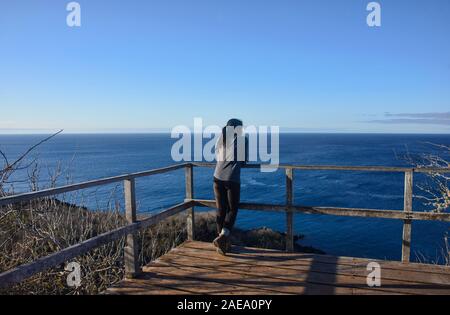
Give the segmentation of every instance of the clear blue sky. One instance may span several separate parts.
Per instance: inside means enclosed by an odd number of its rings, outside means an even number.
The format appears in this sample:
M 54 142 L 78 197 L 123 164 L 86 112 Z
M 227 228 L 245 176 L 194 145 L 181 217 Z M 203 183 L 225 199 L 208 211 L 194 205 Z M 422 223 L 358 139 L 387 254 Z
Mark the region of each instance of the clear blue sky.
M 69 132 L 104 131 L 141 131 L 172 127 L 181 124 L 192 125 L 193 117 L 202 117 L 205 124 L 222 124 L 231 116 L 239 117 L 247 124 L 278 125 L 288 130 L 354 132 L 450 132 L 450 0 L 378 0 L 382 7 L 382 27 L 374 29 L 367 26 L 366 21 L 368 0 L 263 0 L 195 0 L 125 1 L 79 0 L 81 7 L 81 28 L 69 28 L 66 24 L 66 4 L 70 1 L 52 0 L 26 1 L 0 1 L 0 133 L 63 128 Z

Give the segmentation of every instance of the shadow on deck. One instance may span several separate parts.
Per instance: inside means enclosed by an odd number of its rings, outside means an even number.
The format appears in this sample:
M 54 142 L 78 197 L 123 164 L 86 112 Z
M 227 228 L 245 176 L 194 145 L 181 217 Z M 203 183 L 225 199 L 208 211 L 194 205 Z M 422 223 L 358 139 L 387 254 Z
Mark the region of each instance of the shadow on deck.
M 281 251 L 234 246 L 232 252 L 225 256 L 217 254 L 212 244 L 203 242 L 191 241 L 184 243 L 143 268 L 143 273 L 136 279 L 123 280 L 107 290 L 105 294 L 223 294 L 240 295 L 291 294 L 450 294 L 450 267 L 410 263 L 408 264 L 397 262 L 301 253 L 288 253 Z M 366 281 L 368 273 L 367 264 L 372 261 L 378 262 L 381 267 L 381 287 L 369 287 Z

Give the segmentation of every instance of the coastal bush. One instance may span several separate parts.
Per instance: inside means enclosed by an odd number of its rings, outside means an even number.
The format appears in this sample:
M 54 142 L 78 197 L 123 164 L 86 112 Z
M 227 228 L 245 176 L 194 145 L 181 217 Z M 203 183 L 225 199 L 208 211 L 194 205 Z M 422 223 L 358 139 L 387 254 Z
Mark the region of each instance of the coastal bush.
M 433 172 L 426 174 L 427 180 L 415 185 L 420 189 L 420 194 L 415 194 L 414 196 L 423 202 L 421 203 L 429 208 L 431 212 L 441 213 L 448 212 L 450 208 L 450 177 L 448 173 Z M 433 149 L 434 153 L 424 153 L 417 156 L 412 156 L 409 152 L 405 159 L 412 165 L 417 168 L 421 168 L 425 167 L 430 168 L 450 168 L 450 146 L 441 144 L 427 143 Z M 443 263 L 450 266 L 450 253 L 449 232 L 444 237 L 444 245 L 439 256 L 436 261 L 442 260 Z M 416 253 L 417 259 L 419 262 L 428 263 L 434 263 L 419 253 Z

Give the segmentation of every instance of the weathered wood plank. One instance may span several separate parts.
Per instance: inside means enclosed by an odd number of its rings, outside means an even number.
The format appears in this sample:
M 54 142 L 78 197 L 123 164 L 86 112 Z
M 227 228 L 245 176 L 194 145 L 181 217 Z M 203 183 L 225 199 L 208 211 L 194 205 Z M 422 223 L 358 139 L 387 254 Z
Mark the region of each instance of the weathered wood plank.
M 137 276 L 141 271 L 139 260 L 138 246 L 137 241 L 137 236 L 132 233 L 126 235 L 126 244 L 124 248 L 124 255 L 125 277 L 128 278 L 133 278 Z M 137 221 L 136 212 L 135 182 L 134 178 L 124 180 L 125 216 L 128 224 L 132 224 Z
M 326 285 L 288 280 L 281 281 L 273 278 L 256 276 L 250 273 L 246 274 L 245 273 L 229 272 L 222 270 L 205 269 L 200 267 L 178 264 L 173 262 L 169 264 L 163 261 L 159 261 L 144 268 L 146 272 L 158 273 L 169 277 L 176 277 L 181 282 L 185 279 L 193 279 L 205 282 L 213 282 L 225 285 L 237 286 L 243 289 L 254 291 L 260 289 L 264 290 L 269 294 L 304 294 L 309 292 L 311 294 L 320 294 L 320 292 L 331 292 L 336 293 L 337 289 L 342 294 L 351 294 L 351 288 L 337 287 L 330 285 Z
M 307 165 L 285 164 L 280 164 L 277 168 L 283 169 L 290 168 L 300 170 L 321 170 L 344 171 L 351 171 L 374 172 L 405 172 L 410 171 L 424 173 L 450 173 L 450 168 L 425 168 L 427 167 L 419 168 L 393 167 L 379 166 L 347 166 L 325 165 Z M 200 167 L 214 167 L 216 163 L 200 162 L 193 162 L 192 165 Z M 253 163 L 249 163 L 242 167 L 247 168 L 260 168 L 263 164 Z
M 144 272 L 155 275 L 159 275 L 159 284 L 173 288 L 182 288 L 190 290 L 200 294 L 222 294 L 228 292 L 238 291 L 246 295 L 255 293 L 262 294 L 277 294 L 278 292 L 269 288 L 252 286 L 237 282 L 230 281 L 226 276 L 220 275 L 214 278 L 214 271 L 202 268 L 188 269 L 191 267 L 186 265 L 173 266 L 158 258 L 157 260 L 144 267 Z
M 292 168 L 287 168 L 285 172 L 286 172 L 286 229 L 286 251 L 293 252 L 294 248 L 294 243 L 293 222 L 293 217 L 294 215 L 291 207 L 293 203 L 293 179 L 294 173 Z
M 185 168 L 185 189 L 186 199 L 193 199 L 194 197 L 194 185 L 193 170 L 193 166 L 188 164 Z M 195 212 L 194 207 L 190 207 L 192 208 L 187 209 L 187 224 L 186 229 L 187 227 L 187 232 L 188 240 L 194 240 L 195 238 Z
M 367 209 L 363 208 L 350 208 L 328 207 L 316 207 L 293 205 L 291 207 L 293 212 L 312 214 L 324 214 L 340 216 L 363 217 L 395 219 L 428 220 L 433 220 L 450 222 L 450 213 L 445 213 L 413 212 L 405 213 L 404 211 L 396 210 Z M 245 210 L 253 210 L 275 212 L 285 212 L 286 205 L 278 204 L 243 203 L 239 203 L 239 208 Z M 214 200 L 208 200 L 194 199 L 195 205 L 204 207 L 217 208 Z
M 152 215 L 149 217 L 137 222 L 138 226 L 138 230 L 141 230 L 149 227 L 160 222 L 165 219 L 184 211 L 194 205 L 194 201 L 187 201 L 178 204 L 160 212 L 160 213 Z
M 39 191 L 23 193 L 21 194 L 0 198 L 0 206 L 8 205 L 9 204 L 28 201 L 34 199 L 57 195 L 68 192 L 104 185 L 122 181 L 127 179 L 136 178 L 154 175 L 164 173 L 175 170 L 183 168 L 190 163 L 182 163 L 184 164 L 179 164 L 161 168 L 146 171 L 127 174 L 106 178 L 83 182 L 82 183 L 72 184 L 55 188 L 44 189 Z
M 166 295 L 177 294 L 204 294 L 248 295 L 256 295 L 279 294 L 279 293 L 268 291 L 261 288 L 250 288 L 242 287 L 230 284 L 212 281 L 206 281 L 192 277 L 190 278 L 162 272 L 156 270 L 148 271 L 144 266 L 144 271 L 140 277 L 136 279 L 122 281 L 107 290 L 103 293 L 108 294 L 124 295 L 135 294 L 143 295 L 153 294 L 157 295 L 162 294 Z
M 402 244 L 402 262 L 406 263 L 410 261 L 411 237 L 411 219 L 405 219 L 403 223 Z M 413 175 L 412 171 L 407 171 L 409 172 L 405 172 L 404 189 L 404 211 L 408 216 L 412 211 L 413 189 Z
M 191 291 L 180 288 L 172 288 L 156 283 L 156 280 L 160 278 L 152 274 L 155 280 L 151 281 L 152 280 L 143 281 L 137 278 L 132 280 L 124 280 L 102 292 L 102 294 L 111 295 L 148 295 L 150 291 L 151 294 L 160 295 L 169 295 L 192 294 L 196 294 L 196 292 Z

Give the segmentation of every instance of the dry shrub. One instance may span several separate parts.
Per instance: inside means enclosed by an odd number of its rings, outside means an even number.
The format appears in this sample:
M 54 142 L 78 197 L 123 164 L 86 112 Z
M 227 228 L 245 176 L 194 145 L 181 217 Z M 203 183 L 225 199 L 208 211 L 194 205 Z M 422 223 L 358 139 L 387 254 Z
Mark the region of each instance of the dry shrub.
M 427 180 L 416 185 L 420 189 L 420 194 L 416 194 L 413 196 L 421 201 L 423 205 L 429 207 L 431 212 L 440 213 L 448 212 L 450 208 L 450 177 L 448 173 L 436 172 L 426 173 Z M 437 151 L 433 153 L 427 153 L 414 157 L 408 153 L 405 159 L 412 165 L 417 168 L 450 168 L 450 146 L 441 144 L 427 143 L 429 146 Z M 431 261 L 425 257 L 420 253 L 416 253 L 416 257 L 419 262 L 427 263 L 444 262 L 445 265 L 450 265 L 450 248 L 448 232 L 444 237 L 444 245 L 435 261 Z
M 90 211 L 85 208 L 56 200 L 46 198 L 32 201 L 28 203 L 17 204 L 1 209 L 7 211 L 6 215 L 0 222 L 0 270 L 5 271 L 17 266 L 30 262 L 88 239 L 121 226 L 126 222 L 118 211 Z M 122 263 L 118 263 L 122 258 L 123 253 L 117 249 L 123 247 L 124 239 L 117 241 L 95 249 L 84 255 L 78 257 L 73 260 L 79 262 L 82 268 L 83 280 L 83 286 L 75 290 L 66 285 L 66 277 L 68 273 L 64 271 L 63 265 L 35 275 L 19 284 L 7 289 L 3 289 L 2 293 L 17 294 L 26 293 L 33 294 L 93 293 L 110 281 L 114 282 L 122 278 Z

